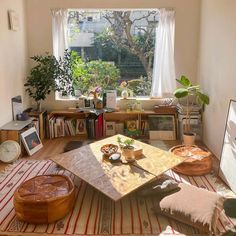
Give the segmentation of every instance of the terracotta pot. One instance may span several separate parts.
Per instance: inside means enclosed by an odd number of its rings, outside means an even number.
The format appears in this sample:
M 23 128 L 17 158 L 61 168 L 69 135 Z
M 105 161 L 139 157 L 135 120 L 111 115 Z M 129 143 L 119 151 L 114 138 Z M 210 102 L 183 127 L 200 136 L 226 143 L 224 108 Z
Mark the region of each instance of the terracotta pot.
M 135 160 L 134 149 L 134 147 L 132 146 L 126 146 L 128 147 L 123 147 L 122 150 L 122 154 L 125 158 L 127 162 L 131 162 Z
M 191 146 L 195 144 L 195 142 L 196 134 L 192 132 L 187 132 L 183 134 L 183 144 L 186 146 Z

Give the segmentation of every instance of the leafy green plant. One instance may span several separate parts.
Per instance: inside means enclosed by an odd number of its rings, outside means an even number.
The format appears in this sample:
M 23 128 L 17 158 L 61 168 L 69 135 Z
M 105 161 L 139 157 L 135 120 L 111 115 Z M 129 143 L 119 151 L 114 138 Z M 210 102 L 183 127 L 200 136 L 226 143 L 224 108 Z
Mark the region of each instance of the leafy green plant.
M 39 109 L 41 100 L 45 100 L 47 96 L 48 95 L 53 91 L 55 91 L 59 89 L 59 88 L 56 81 L 57 78 L 60 73 L 60 65 L 59 63 L 53 55 L 46 54 L 45 56 L 35 56 L 31 57 L 36 63 L 36 65 L 32 68 L 28 77 L 27 78 L 27 82 L 23 85 L 26 87 L 26 91 L 29 95 L 31 97 L 36 101 L 37 105 L 37 109 Z
M 118 136 L 117 139 L 118 144 L 123 148 L 127 148 L 133 145 L 134 141 L 134 139 L 128 139 L 122 140 L 120 136 Z
M 206 105 L 208 105 L 210 101 L 209 97 L 201 91 L 201 89 L 200 85 L 193 85 L 190 81 L 186 76 L 182 75 L 180 79 L 177 79 L 177 82 L 183 86 L 181 88 L 177 88 L 174 92 L 174 96 L 178 99 L 186 97 L 186 121 L 185 132 L 190 132 L 190 115 L 191 113 L 190 106 L 194 104 L 190 102 L 190 97 L 193 96 L 196 98 L 197 103 L 203 106 Z

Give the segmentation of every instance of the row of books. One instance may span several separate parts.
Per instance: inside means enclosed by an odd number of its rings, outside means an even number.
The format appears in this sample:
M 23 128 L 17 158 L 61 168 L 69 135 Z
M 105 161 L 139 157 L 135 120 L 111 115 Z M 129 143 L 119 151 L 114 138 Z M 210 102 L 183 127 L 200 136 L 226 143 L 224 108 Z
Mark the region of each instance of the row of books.
M 90 114 L 86 119 L 68 118 L 67 118 L 63 116 L 54 116 L 48 119 L 48 136 L 50 139 L 60 137 L 69 136 L 73 136 L 83 134 L 87 134 L 89 138 L 93 139 L 94 138 L 98 139 L 103 137 L 103 119 L 102 115 L 98 115 Z
M 86 126 L 87 130 L 88 138 L 95 139 L 99 139 L 103 137 L 103 116 L 101 115 L 95 116 L 97 115 L 91 114 L 86 118 Z
M 86 128 L 86 123 L 85 119 L 68 118 L 62 117 L 64 116 L 54 117 L 54 116 L 50 118 L 48 122 L 49 137 L 50 139 L 59 137 L 70 136 L 74 136 L 78 134 L 85 134 L 87 133 Z

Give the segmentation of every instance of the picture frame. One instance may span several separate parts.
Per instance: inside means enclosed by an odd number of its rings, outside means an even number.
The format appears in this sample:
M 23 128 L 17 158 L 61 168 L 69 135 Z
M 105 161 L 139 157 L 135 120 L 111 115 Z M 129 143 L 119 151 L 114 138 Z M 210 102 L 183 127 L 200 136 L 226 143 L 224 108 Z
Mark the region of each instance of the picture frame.
M 149 137 L 150 139 L 163 140 L 176 140 L 176 123 L 175 116 L 173 115 L 150 115 L 149 117 L 148 115 L 149 133 Z
M 9 24 L 9 29 L 15 31 L 19 30 L 19 16 L 17 12 L 13 10 L 9 10 L 8 12 Z
M 232 189 L 232 191 L 236 193 L 236 180 L 235 176 L 236 162 L 236 153 L 235 151 L 236 143 L 236 101 L 231 99 L 229 103 L 228 111 L 225 128 L 224 136 L 220 160 L 220 164 L 218 174 L 221 179 Z
M 116 134 L 116 130 L 115 125 L 116 123 L 112 121 L 109 121 L 105 122 L 105 132 L 106 136 L 111 136 Z
M 87 133 L 86 130 L 86 120 L 84 119 L 77 119 L 76 126 L 76 134 L 86 134 Z
M 39 136 L 35 127 L 33 127 L 21 133 L 21 139 L 27 152 L 30 156 L 37 152 L 39 150 L 43 147 L 43 145 L 41 141 Z

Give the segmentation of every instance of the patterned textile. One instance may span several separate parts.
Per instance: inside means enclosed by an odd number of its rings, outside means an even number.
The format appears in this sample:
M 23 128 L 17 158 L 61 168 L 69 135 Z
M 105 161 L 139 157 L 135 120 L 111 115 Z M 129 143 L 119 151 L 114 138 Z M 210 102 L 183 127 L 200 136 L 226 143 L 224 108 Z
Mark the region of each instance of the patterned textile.
M 5 173 L 0 175 L 0 235 L 43 235 L 47 234 L 62 235 L 101 235 L 105 234 L 116 235 L 198 235 L 204 235 L 197 230 L 191 227 L 173 220 L 161 216 L 157 216 L 153 213 L 152 208 L 155 202 L 155 198 L 141 198 L 135 193 L 131 194 L 117 202 L 111 200 L 66 170 L 59 168 L 56 164 L 49 160 L 45 161 L 38 161 L 22 159 L 10 167 Z M 13 205 L 13 194 L 18 185 L 27 180 L 37 175 L 50 174 L 54 173 L 68 175 L 74 182 L 76 186 L 76 203 L 72 212 L 67 215 L 64 219 L 52 224 L 45 224 L 37 225 L 19 221 L 16 217 Z M 185 182 L 213 191 L 220 191 L 229 195 L 232 193 L 221 185 L 210 175 L 198 177 L 186 177 L 178 175 L 171 171 L 168 171 L 168 175 L 180 182 Z M 224 232 L 227 227 L 232 227 L 233 223 L 231 219 L 227 219 L 227 225 L 219 220 L 219 231 Z

